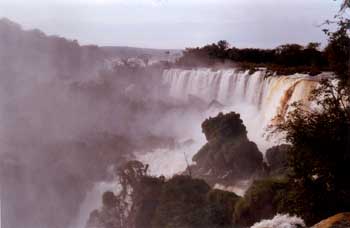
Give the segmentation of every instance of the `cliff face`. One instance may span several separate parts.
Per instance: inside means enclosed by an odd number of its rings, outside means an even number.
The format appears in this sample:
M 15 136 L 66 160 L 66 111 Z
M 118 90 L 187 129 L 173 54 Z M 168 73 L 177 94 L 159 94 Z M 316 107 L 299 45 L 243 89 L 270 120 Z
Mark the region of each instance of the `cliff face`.
M 212 184 L 217 183 L 233 183 L 238 180 L 248 178 L 258 172 L 262 167 L 263 157 L 256 145 L 256 144 L 248 140 L 246 129 L 241 120 L 239 114 L 233 113 L 233 112 L 225 115 L 221 113 L 216 117 L 207 119 L 202 125 L 202 129 L 208 141 L 193 158 L 196 163 L 197 164 L 191 167 L 191 171 L 195 177 L 202 178 Z

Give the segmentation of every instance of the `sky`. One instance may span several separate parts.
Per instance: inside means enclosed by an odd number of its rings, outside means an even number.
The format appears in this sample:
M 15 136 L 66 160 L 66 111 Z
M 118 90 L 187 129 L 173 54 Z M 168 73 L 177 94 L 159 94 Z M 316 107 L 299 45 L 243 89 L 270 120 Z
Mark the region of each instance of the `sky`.
M 249 47 L 272 48 L 285 43 L 296 43 L 305 44 L 309 42 L 318 42 L 325 43 L 327 38 L 319 27 L 325 20 L 330 19 L 339 11 L 340 1 L 328 0 L 0 0 L 0 18 L 5 17 L 20 24 L 26 29 L 37 28 L 50 35 L 59 35 L 71 39 L 76 39 L 82 44 L 96 44 L 102 46 L 128 46 L 169 49 L 179 49 L 200 46 L 226 39 L 231 45 L 238 47 Z

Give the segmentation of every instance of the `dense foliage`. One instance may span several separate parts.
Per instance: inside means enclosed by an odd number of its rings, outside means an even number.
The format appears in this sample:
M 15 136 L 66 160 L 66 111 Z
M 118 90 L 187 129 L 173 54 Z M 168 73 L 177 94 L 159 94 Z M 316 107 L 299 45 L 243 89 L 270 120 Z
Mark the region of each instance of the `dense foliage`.
M 160 198 L 160 205 L 156 213 L 155 219 L 152 226 L 156 228 L 169 227 L 179 228 L 186 227 L 205 227 L 208 223 L 208 218 L 206 208 L 206 196 L 210 190 L 210 187 L 202 180 L 194 179 L 184 176 L 176 176 L 167 182 L 162 191 Z
M 286 197 L 288 210 L 301 216 L 310 224 L 338 212 L 350 210 L 350 182 L 348 181 L 350 177 L 350 124 L 349 87 L 337 85 L 330 81 L 323 81 L 320 87 L 314 91 L 312 100 L 318 104 L 318 108 L 311 109 L 304 107 L 300 104 L 295 104 L 295 110 L 290 113 L 286 121 L 280 124 L 277 128 L 278 130 L 286 133 L 286 140 L 292 144 L 289 154 L 289 165 L 292 169 L 289 197 Z M 307 204 L 303 203 L 307 200 Z
M 122 166 L 118 170 L 119 182 L 122 188 L 120 192 L 116 195 L 112 192 L 105 192 L 102 198 L 103 206 L 98 210 L 93 211 L 90 216 L 87 226 L 89 228 L 125 228 L 129 227 L 136 228 L 162 228 L 166 227 L 173 228 L 225 228 L 232 227 L 232 218 L 235 206 L 240 198 L 233 193 L 212 189 L 205 181 L 198 179 L 194 179 L 189 176 L 175 176 L 169 180 L 165 181 L 163 177 L 152 177 L 147 174 L 148 166 L 136 161 L 131 161 Z
M 342 20 L 338 22 L 339 29 L 335 32 L 331 32 L 325 29 L 326 34 L 328 34 L 329 38 L 329 42 L 325 50 L 325 53 L 328 58 L 328 61 L 331 68 L 337 75 L 342 81 L 348 84 L 350 83 L 350 70 L 349 66 L 350 62 L 350 38 L 348 33 L 349 31 L 350 24 L 349 20 Z
M 153 227 L 158 228 L 168 227 L 175 228 L 225 228 L 232 227 L 232 217 L 235 205 L 239 199 L 239 197 L 233 193 L 216 190 L 211 189 L 203 180 L 193 179 L 188 176 L 176 176 L 165 183 L 160 199 L 160 203 L 154 218 Z

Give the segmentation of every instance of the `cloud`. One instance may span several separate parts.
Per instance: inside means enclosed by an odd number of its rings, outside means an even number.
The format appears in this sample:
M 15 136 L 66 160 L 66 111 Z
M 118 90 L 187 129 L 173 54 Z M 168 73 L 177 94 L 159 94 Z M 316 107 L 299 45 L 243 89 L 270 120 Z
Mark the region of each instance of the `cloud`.
M 68 38 L 77 39 L 84 44 L 115 45 L 140 46 L 167 48 L 182 48 L 192 46 L 198 46 L 224 39 L 237 46 L 272 47 L 286 42 L 303 43 L 310 41 L 324 42 L 325 38 L 320 28 L 316 26 L 329 19 L 339 11 L 340 3 L 329 0 L 320 2 L 319 0 L 257 0 L 253 1 L 241 0 L 29 0 L 0 0 L 0 17 L 7 17 L 21 24 L 26 28 L 38 28 L 49 34 L 57 34 Z

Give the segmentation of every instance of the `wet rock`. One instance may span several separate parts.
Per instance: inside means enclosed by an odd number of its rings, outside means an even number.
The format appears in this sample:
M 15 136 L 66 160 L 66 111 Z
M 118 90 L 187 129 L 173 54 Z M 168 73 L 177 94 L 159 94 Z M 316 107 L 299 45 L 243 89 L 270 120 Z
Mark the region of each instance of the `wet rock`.
M 204 178 L 209 184 L 222 183 L 232 183 L 238 180 L 250 178 L 253 175 L 257 173 L 262 169 L 263 159 L 262 153 L 258 149 L 256 144 L 248 140 L 246 128 L 244 126 L 239 114 L 233 112 L 225 115 L 221 113 L 216 117 L 205 120 L 202 125 L 203 132 L 205 135 L 208 141 L 193 158 L 197 165 L 190 167 L 192 175 L 197 178 Z
M 349 228 L 350 226 L 350 213 L 348 212 L 346 213 L 341 213 L 334 216 L 328 218 L 313 226 L 312 228 Z

